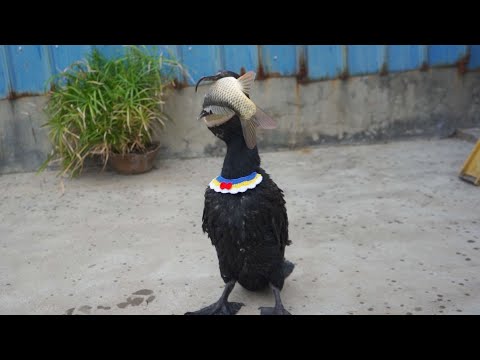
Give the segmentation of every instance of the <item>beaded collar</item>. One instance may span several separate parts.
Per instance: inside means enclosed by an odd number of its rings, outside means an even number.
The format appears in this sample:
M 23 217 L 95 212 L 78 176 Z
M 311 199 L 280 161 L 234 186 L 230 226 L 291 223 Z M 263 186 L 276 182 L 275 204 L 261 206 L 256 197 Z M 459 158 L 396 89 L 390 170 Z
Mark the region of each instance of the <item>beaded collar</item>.
M 221 176 L 219 176 L 212 180 L 209 185 L 210 188 L 217 192 L 234 194 L 247 191 L 248 189 L 252 189 L 256 187 L 262 180 L 262 175 L 256 172 L 254 172 L 249 175 L 240 178 L 234 179 L 226 179 Z

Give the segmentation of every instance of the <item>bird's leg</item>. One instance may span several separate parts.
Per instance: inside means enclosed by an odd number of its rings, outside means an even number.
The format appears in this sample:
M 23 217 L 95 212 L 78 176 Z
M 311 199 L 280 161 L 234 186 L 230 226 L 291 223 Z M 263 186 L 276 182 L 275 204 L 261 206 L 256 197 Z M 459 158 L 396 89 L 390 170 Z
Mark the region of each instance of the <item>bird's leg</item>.
M 235 315 L 240 309 L 240 308 L 246 304 L 233 302 L 228 302 L 228 298 L 236 283 L 235 279 L 227 283 L 221 296 L 219 300 L 213 304 L 206 307 L 200 310 L 193 312 L 188 312 L 184 315 Z
M 262 307 L 258 308 L 261 310 L 261 315 L 291 315 L 285 308 L 282 303 L 280 296 L 280 290 L 276 287 L 271 284 L 269 285 L 272 289 L 275 299 L 275 306 L 273 307 Z

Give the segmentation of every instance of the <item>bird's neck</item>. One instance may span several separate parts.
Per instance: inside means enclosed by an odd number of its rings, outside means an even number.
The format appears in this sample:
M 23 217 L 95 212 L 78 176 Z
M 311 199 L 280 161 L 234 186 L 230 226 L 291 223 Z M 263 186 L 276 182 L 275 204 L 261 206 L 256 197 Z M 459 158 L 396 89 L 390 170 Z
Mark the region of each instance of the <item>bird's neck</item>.
M 257 147 L 250 149 L 247 147 L 243 138 L 237 138 L 227 143 L 227 152 L 224 161 L 221 176 L 227 179 L 234 179 L 249 175 L 253 172 L 259 170 L 260 160 Z

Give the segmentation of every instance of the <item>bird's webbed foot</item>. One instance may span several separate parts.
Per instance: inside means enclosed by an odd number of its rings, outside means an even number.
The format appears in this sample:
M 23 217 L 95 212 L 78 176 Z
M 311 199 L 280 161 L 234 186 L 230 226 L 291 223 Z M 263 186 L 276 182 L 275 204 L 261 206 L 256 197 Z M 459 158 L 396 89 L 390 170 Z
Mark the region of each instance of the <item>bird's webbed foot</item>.
M 283 306 L 279 307 L 261 307 L 259 308 L 260 312 L 260 315 L 291 315 L 291 313 L 286 310 Z
M 197 311 L 184 313 L 186 315 L 234 315 L 246 304 L 236 302 L 232 302 L 224 301 L 221 298 L 220 300 L 211 305 Z
M 226 284 L 225 288 L 219 300 L 213 304 L 194 312 L 188 312 L 184 315 L 233 315 L 237 314 L 241 307 L 246 304 L 235 302 L 228 302 L 228 297 L 233 289 L 235 285 L 236 281 L 232 280 Z
M 275 298 L 275 306 L 273 307 L 261 307 L 259 308 L 261 316 L 262 315 L 291 315 L 291 313 L 287 311 L 283 305 L 283 304 L 280 297 L 280 290 L 276 287 L 272 285 L 270 285 L 274 294 Z

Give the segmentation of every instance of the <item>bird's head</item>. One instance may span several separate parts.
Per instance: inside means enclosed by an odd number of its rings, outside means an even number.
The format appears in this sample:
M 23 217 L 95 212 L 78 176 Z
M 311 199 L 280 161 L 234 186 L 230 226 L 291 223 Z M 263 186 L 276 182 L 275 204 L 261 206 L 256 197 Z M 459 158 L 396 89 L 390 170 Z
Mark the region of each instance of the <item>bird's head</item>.
M 205 76 L 199 79 L 197 83 L 195 88 L 195 92 L 196 92 L 199 85 L 202 81 L 216 81 L 222 78 L 229 77 L 233 77 L 237 80 L 240 76 L 240 75 L 234 72 L 226 70 L 222 70 L 218 72 L 217 73 L 217 74 L 210 76 Z
M 218 138 L 222 140 L 227 143 L 236 140 L 243 139 L 242 126 L 239 117 L 235 114 L 231 119 L 225 122 L 221 122 L 220 124 L 210 125 L 207 124 L 208 129 Z M 238 79 L 240 75 L 232 71 L 226 70 L 222 70 L 211 76 L 205 76 L 199 79 L 196 85 L 195 90 L 196 92 L 199 85 L 202 81 L 217 81 L 222 78 L 231 77 Z M 203 109 L 198 118 L 199 119 L 210 114 Z M 251 97 L 247 94 L 244 94 L 249 98 Z

